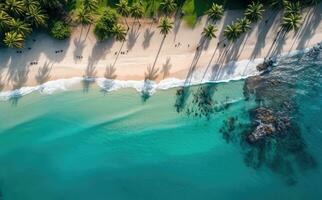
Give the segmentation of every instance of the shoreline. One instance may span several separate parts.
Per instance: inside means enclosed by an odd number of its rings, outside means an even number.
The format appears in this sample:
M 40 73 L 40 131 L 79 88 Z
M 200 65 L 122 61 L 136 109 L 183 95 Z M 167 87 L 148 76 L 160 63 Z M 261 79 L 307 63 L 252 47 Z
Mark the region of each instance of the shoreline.
M 103 91 L 110 92 L 128 88 L 135 89 L 137 92 L 152 95 L 158 90 L 164 90 L 186 86 L 186 79 L 179 79 L 175 77 L 169 77 L 158 82 L 147 80 L 129 80 L 107 79 L 103 77 L 98 77 L 94 78 L 88 77 L 70 77 L 72 78 L 51 80 L 40 85 L 23 87 L 15 90 L 4 91 L 0 92 L 0 101 L 7 101 L 11 99 L 18 99 L 26 95 L 36 92 L 45 95 L 51 95 L 57 92 L 67 91 L 80 85 L 83 83 L 89 87 L 94 84 Z M 245 60 L 229 63 L 226 66 L 236 66 L 235 69 L 243 69 L 248 66 L 249 73 L 242 76 L 237 76 L 233 74 L 228 78 L 228 77 L 222 79 L 214 80 L 204 78 L 202 71 L 196 71 L 187 86 L 194 86 L 211 83 L 227 83 L 227 82 L 243 80 L 249 77 L 259 75 L 261 72 L 257 70 L 258 64 L 264 63 L 264 59 L 257 59 L 253 61 Z M 322 42 L 316 44 L 311 48 L 306 48 L 302 50 L 297 50 L 287 53 L 275 56 L 274 58 L 277 62 L 282 59 L 307 53 L 315 47 L 321 47 Z M 87 89 L 83 85 L 83 90 Z
M 196 48 L 201 37 L 201 33 L 206 21 L 206 16 L 193 28 L 187 27 L 182 20 L 175 20 L 174 29 L 167 37 L 162 47 L 156 66 L 158 70 L 157 83 L 167 78 L 171 77 L 182 80 L 187 79 L 190 69 L 194 68 L 193 75 L 203 74 L 212 82 L 251 75 L 255 70 L 238 67 L 231 64 L 246 61 L 255 62 L 269 56 L 274 56 L 312 47 L 322 41 L 322 22 L 321 18 L 322 4 L 306 9 L 302 26 L 297 33 L 290 32 L 283 40 L 274 41 L 279 28 L 281 12 L 265 23 L 264 19 L 272 17 L 272 11 L 268 10 L 264 13 L 263 20 L 253 25 L 251 31 L 243 36 L 234 43 L 224 48 L 221 44 L 217 49 L 217 43 L 223 39 L 223 27 L 242 15 L 244 11 L 226 11 L 223 19 L 217 23 L 218 29 L 217 37 L 207 44 L 207 48 L 202 50 L 197 56 Z M 106 67 L 114 63 L 117 57 L 115 53 L 119 51 L 122 43 L 113 41 L 97 42 L 91 30 L 86 27 L 75 27 L 71 38 L 66 41 L 57 41 L 42 33 L 34 34 L 27 42 L 22 54 L 17 54 L 15 49 L 1 49 L 0 60 L 0 92 L 19 89 L 24 87 L 41 85 L 49 81 L 79 77 L 103 77 L 106 72 Z M 154 23 L 145 20 L 140 28 L 137 24 L 132 24 L 126 41 L 123 45 L 122 51 L 127 53 L 120 55 L 115 65 L 117 80 L 130 80 L 141 81 L 145 79 L 146 69 L 154 63 L 162 38 Z M 63 50 L 63 53 L 56 54 L 54 50 Z M 197 57 L 197 64 L 193 66 L 193 61 Z M 29 64 L 35 61 L 39 63 L 36 65 Z M 84 59 L 76 59 L 80 54 Z M 36 42 L 31 41 L 36 38 Z

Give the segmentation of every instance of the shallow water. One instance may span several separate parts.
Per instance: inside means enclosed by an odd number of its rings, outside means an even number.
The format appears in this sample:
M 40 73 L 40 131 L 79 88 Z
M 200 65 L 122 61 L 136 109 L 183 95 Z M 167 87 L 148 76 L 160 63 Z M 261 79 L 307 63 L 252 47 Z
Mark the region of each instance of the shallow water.
M 243 92 L 244 80 L 208 85 L 215 108 L 208 117 L 200 116 L 200 109 L 194 102 L 199 86 L 189 88 L 189 95 L 180 113 L 175 107 L 177 97 L 176 88 L 158 92 L 147 99 L 143 99 L 137 91 L 125 89 L 107 93 L 93 85 L 85 90 L 81 88 L 50 95 L 42 95 L 35 93 L 0 103 L 0 189 L 3 199 L 17 200 L 72 199 L 244 199 L 321 199 L 322 192 L 319 188 L 322 183 L 321 165 L 322 161 L 322 124 L 320 120 L 322 113 L 322 55 L 312 57 L 297 56 L 281 61 L 267 78 L 276 77 L 288 86 L 287 90 L 297 106 L 296 112 L 293 117 L 299 127 L 302 142 L 306 145 L 306 151 L 314 160 L 315 166 L 302 166 L 294 161 L 291 185 L 287 180 L 289 174 L 281 174 L 264 164 L 256 168 L 249 165 L 245 160 L 247 150 L 253 147 L 239 141 L 245 126 L 250 123 L 249 110 L 259 105 L 253 98 L 246 100 Z M 231 141 L 227 142 L 220 131 L 229 117 L 236 117 L 239 125 L 235 129 L 234 136 Z

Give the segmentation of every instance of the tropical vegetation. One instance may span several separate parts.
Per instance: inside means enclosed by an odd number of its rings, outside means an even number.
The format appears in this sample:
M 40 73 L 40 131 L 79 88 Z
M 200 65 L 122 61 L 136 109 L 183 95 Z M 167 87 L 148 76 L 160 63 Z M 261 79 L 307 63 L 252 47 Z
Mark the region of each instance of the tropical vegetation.
M 169 16 L 176 10 L 177 6 L 176 2 L 174 1 L 176 0 L 165 0 L 161 2 L 160 5 L 160 10 L 164 15 Z
M 13 48 L 22 48 L 24 45 L 24 40 L 36 29 L 40 28 L 46 30 L 51 33 L 55 32 L 54 27 L 48 27 L 47 24 L 56 25 L 55 29 L 59 28 L 55 22 L 60 20 L 64 21 L 68 18 L 66 6 L 67 6 L 68 0 L 0 0 L 0 39 L 3 45 Z M 63 25 L 67 25 L 67 23 Z
M 215 32 L 216 33 L 218 29 L 214 26 L 215 25 L 210 24 L 206 27 L 205 27 L 202 33 L 203 37 L 205 37 L 207 39 L 211 40 L 212 38 L 216 38 Z
M 233 23 L 231 24 L 226 26 L 224 30 L 224 35 L 228 41 L 232 41 L 233 42 L 237 40 L 242 33 L 242 31 L 241 26 L 237 23 Z
M 223 6 L 215 3 L 213 3 L 210 9 L 206 11 L 205 15 L 206 14 L 207 14 L 210 20 L 211 19 L 213 21 L 220 20 L 222 17 L 224 13 L 224 9 Z
M 256 22 L 260 19 L 262 18 L 262 14 L 264 10 L 263 8 L 263 4 L 262 4 L 258 2 L 253 1 L 252 3 L 248 5 L 246 9 L 244 14 L 246 15 L 244 16 L 252 22 Z
M 180 13 L 184 20 L 190 25 L 194 25 L 200 15 L 208 14 L 209 23 L 214 23 L 222 18 L 225 8 L 245 8 L 244 16 L 228 26 L 224 28 L 224 35 L 231 40 L 236 40 L 241 34 L 250 30 L 251 24 L 256 22 L 262 18 L 265 4 L 277 9 L 284 9 L 284 15 L 282 19 L 281 28 L 284 31 L 296 30 L 300 26 L 302 18 L 301 13 L 302 9 L 307 5 L 316 4 L 320 0 L 251 0 L 245 1 L 229 0 L 225 1 L 220 5 L 215 1 L 210 1 L 202 2 L 198 0 L 113 0 L 109 1 L 93 0 L 0 0 L 0 45 L 11 47 L 20 48 L 24 47 L 24 40 L 37 29 L 45 30 L 57 39 L 63 39 L 69 37 L 72 30 L 72 26 L 79 24 L 84 25 L 95 25 L 94 32 L 98 40 L 104 40 L 110 38 L 114 38 L 119 39 L 124 38 L 124 28 L 120 23 L 120 16 L 129 30 L 127 18 L 132 17 L 136 22 L 140 24 L 140 19 L 144 17 L 154 17 L 160 14 L 169 19 L 175 12 Z
M 71 30 L 70 26 L 62 21 L 55 21 L 51 27 L 50 34 L 55 38 L 61 40 L 68 38 L 71 34 Z

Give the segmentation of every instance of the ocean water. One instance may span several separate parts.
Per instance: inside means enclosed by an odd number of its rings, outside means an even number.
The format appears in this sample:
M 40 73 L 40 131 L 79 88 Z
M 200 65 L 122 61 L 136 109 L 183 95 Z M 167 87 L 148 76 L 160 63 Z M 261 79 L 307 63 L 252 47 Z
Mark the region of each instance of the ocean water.
M 192 87 L 176 88 L 158 91 L 150 97 L 140 93 L 133 89 L 123 89 L 111 92 L 107 92 L 90 83 L 77 86 L 69 91 L 45 95 L 36 92 L 25 96 L 13 96 L 6 101 L 0 101 L 0 196 L 5 200 L 19 200 L 90 199 L 94 200 L 117 199 L 234 199 L 261 200 L 277 199 L 322 199 L 322 173 L 321 169 L 322 159 L 322 53 L 310 52 L 279 60 L 276 67 L 270 73 L 258 77 L 224 83 L 197 85 Z M 250 134 L 255 122 L 250 112 L 259 107 L 268 107 L 284 113 L 281 106 L 286 104 L 292 107 L 292 112 L 287 113 L 292 125 L 285 130 L 285 134 L 267 137 L 255 144 L 248 143 L 244 137 Z

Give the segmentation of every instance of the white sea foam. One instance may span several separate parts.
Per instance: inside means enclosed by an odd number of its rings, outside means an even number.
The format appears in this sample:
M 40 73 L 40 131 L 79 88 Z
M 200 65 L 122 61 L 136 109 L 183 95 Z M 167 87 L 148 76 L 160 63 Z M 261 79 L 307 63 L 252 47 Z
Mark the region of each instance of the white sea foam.
M 74 85 L 79 84 L 82 79 L 84 78 L 80 77 L 73 77 L 75 78 L 65 79 L 61 79 L 57 80 L 49 81 L 41 85 L 36 86 L 32 87 L 22 87 L 22 88 L 10 91 L 0 92 L 0 99 L 1 101 L 5 101 L 10 99 L 19 98 L 33 92 L 38 92 L 41 94 L 52 94 L 58 91 L 63 91 L 67 90 L 73 86 Z
M 133 88 L 139 92 L 150 95 L 159 90 L 163 90 L 188 85 L 195 85 L 207 83 L 222 82 L 228 82 L 228 81 L 244 79 L 251 76 L 258 75 L 259 73 L 256 68 L 256 66 L 264 61 L 264 59 L 256 59 L 252 60 L 244 60 L 236 62 L 230 62 L 224 66 L 216 65 L 213 66 L 208 69 L 204 68 L 197 69 L 189 78 L 189 81 L 173 78 L 168 78 L 163 80 L 158 83 L 152 81 L 118 80 L 112 80 L 103 78 L 77 77 L 66 79 L 60 79 L 44 83 L 44 84 L 32 87 L 23 87 L 17 90 L 0 92 L 0 101 L 5 101 L 13 98 L 17 98 L 34 92 L 38 92 L 41 94 L 52 94 L 61 91 L 65 91 L 82 82 L 82 81 L 95 82 L 99 87 L 108 92 L 118 90 L 124 88 Z M 307 53 L 312 48 L 307 48 L 302 50 L 298 50 L 276 56 L 277 59 L 293 56 L 300 54 Z

